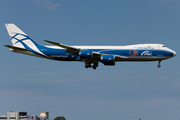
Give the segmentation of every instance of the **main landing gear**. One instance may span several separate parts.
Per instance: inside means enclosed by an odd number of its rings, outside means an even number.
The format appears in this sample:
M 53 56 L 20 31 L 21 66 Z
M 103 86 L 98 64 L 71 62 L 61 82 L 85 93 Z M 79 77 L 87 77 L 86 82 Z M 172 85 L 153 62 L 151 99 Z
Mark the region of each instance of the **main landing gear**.
M 91 66 L 94 70 L 98 67 L 98 63 L 93 63 L 95 62 L 91 63 L 87 62 L 89 63 L 85 63 L 85 68 L 91 68 Z M 92 64 L 94 65 L 91 65 Z
M 161 67 L 160 62 L 161 64 L 161 60 L 159 60 L 157 67 L 160 68 Z

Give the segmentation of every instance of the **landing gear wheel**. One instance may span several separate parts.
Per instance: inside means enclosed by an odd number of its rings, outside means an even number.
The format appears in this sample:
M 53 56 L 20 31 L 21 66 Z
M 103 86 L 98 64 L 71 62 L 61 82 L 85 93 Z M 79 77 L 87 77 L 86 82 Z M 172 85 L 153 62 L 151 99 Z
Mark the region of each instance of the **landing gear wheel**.
M 95 66 L 98 67 L 98 63 L 94 63 Z
M 95 71 L 96 67 L 94 64 L 92 67 Z
M 162 66 L 160 65 L 156 66 L 159 68 Z
M 98 67 L 98 63 L 94 62 L 92 67 L 94 70 Z
M 86 63 L 85 68 L 88 68 L 88 64 L 87 65 Z
M 85 64 L 85 68 L 91 68 L 91 64 L 90 63 L 86 63 L 88 64 Z
M 91 68 L 91 64 L 88 64 L 88 67 Z

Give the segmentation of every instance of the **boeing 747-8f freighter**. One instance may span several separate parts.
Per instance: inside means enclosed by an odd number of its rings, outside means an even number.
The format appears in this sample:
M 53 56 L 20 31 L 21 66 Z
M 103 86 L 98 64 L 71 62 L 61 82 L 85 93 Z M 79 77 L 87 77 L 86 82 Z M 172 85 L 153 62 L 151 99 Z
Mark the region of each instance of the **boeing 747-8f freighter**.
M 29 55 L 48 59 L 62 61 L 77 61 L 84 62 L 85 64 L 85 68 L 91 68 L 96 69 L 98 66 L 99 61 L 105 65 L 109 65 L 114 66 L 116 62 L 127 61 L 158 61 L 158 66 L 156 67 L 161 68 L 160 61 L 165 60 L 173 57 L 176 56 L 176 52 L 174 51 L 162 44 L 139 44 L 123 46 L 70 46 L 63 44 L 47 40 L 43 40 L 51 44 L 56 45 L 54 46 L 43 46 L 38 44 L 34 41 L 14 24 L 5 24 L 6 27 L 10 37 L 11 42 L 12 40 L 12 45 L 4 45 L 10 49 L 10 51 Z

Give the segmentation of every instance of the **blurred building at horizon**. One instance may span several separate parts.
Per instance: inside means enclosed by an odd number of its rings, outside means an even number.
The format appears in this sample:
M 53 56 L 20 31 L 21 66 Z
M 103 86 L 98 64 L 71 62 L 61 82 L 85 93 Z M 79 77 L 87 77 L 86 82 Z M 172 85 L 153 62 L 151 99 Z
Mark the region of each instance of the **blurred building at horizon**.
M 37 120 L 37 115 L 27 115 L 27 112 L 22 112 L 24 111 L 21 112 L 17 111 L 15 112 L 11 111 L 7 111 L 7 116 L 0 116 L 0 120 Z

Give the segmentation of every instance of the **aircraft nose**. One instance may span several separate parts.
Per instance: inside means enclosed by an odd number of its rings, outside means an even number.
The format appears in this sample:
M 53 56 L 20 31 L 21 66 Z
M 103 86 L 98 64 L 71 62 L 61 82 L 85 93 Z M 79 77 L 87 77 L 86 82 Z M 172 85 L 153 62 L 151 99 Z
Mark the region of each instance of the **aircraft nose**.
M 177 53 L 174 51 L 173 50 L 173 54 L 175 57 Z

